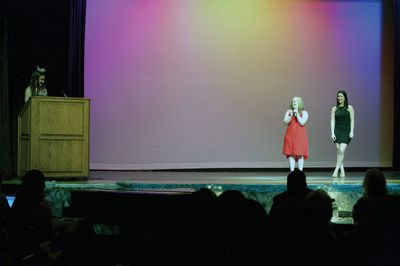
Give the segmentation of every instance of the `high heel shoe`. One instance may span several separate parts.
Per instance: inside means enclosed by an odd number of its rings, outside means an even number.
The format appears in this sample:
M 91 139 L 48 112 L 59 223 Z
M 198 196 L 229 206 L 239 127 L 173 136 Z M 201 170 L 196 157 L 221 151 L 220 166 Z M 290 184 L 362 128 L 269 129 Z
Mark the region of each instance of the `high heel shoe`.
M 337 178 L 338 176 L 338 172 L 336 172 L 334 171 L 332 175 L 333 178 Z

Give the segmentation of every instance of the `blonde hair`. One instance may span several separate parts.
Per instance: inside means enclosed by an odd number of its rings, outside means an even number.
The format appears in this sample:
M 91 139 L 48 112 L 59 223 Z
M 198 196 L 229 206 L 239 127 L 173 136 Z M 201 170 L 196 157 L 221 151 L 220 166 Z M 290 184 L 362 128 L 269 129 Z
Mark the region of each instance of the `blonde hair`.
M 297 100 L 298 106 L 298 110 L 300 114 L 301 114 L 304 109 L 304 103 L 302 98 L 297 96 L 295 96 L 295 98 L 294 96 L 292 100 L 291 100 L 289 108 L 292 109 L 293 109 L 292 102 L 293 104 L 293 100 Z

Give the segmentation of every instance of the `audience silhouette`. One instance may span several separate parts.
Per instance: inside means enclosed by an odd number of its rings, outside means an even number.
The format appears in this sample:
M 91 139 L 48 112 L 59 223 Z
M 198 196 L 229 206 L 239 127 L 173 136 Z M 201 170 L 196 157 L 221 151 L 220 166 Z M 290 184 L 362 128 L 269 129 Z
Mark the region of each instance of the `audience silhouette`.
M 400 231 L 398 227 L 398 223 L 400 219 L 400 197 L 397 195 L 388 195 L 385 175 L 378 169 L 370 169 L 366 171 L 363 183 L 364 194 L 353 207 L 353 216 L 355 225 L 354 229 L 343 235 L 338 244 L 338 256 L 343 265 L 400 265 L 400 258 L 397 253 L 400 247 Z
M 353 212 L 352 212 L 354 223 L 358 224 L 366 222 L 370 217 L 374 204 L 383 199 L 387 196 L 386 178 L 380 169 L 372 168 L 366 171 L 365 176 L 363 182 L 364 195 L 359 199 L 353 207 Z
M 287 189 L 283 192 L 273 197 L 273 203 L 270 210 L 270 214 L 273 213 L 278 206 L 288 199 L 294 197 L 299 197 L 304 198 L 307 194 L 311 192 L 312 190 L 307 187 L 306 176 L 304 172 L 300 170 L 296 169 L 295 170 L 289 173 L 287 177 Z
M 45 178 L 42 172 L 38 170 L 30 170 L 22 177 L 22 181 L 20 189 L 17 193 L 13 205 L 11 209 L 10 218 L 12 220 L 12 224 L 18 229 L 31 227 L 37 229 L 38 236 L 41 240 L 46 241 L 53 240 L 55 236 L 52 226 L 52 219 L 51 208 L 44 200 L 45 182 Z
M 122 225 L 114 252 L 118 253 L 119 261 L 125 265 L 189 265 L 194 266 L 207 265 L 294 265 L 298 266 L 321 265 L 400 265 L 400 257 L 396 255 L 400 247 L 400 196 L 388 194 L 385 176 L 379 169 L 369 169 L 365 174 L 363 184 L 364 194 L 354 206 L 353 214 L 355 226 L 339 228 L 341 224 L 332 224 L 333 204 L 334 200 L 322 189 L 312 190 L 307 187 L 306 176 L 303 171 L 295 170 L 287 176 L 287 190 L 273 197 L 273 204 L 269 214 L 261 204 L 238 190 L 225 190 L 219 195 L 207 188 L 202 188 L 182 199 L 180 203 L 173 201 L 172 206 L 156 200 L 154 205 L 145 205 Z M 45 177 L 39 170 L 30 170 L 22 179 L 22 183 L 10 212 L 6 216 L 6 226 L 0 228 L 0 262 L 4 265 L 18 264 L 31 255 L 35 258 L 29 264 L 40 265 L 55 264 L 49 256 L 52 250 L 45 251 L 42 244 L 59 240 L 60 235 L 54 228 L 50 209 L 44 201 Z M 107 257 L 107 250 L 97 256 L 89 252 L 87 261 L 80 259 L 86 255 L 73 251 L 80 243 L 62 238 L 62 258 L 56 261 L 55 265 L 115 265 L 116 259 Z
M 306 228 L 307 235 L 303 245 L 304 253 L 308 255 L 308 260 L 313 261 L 313 265 L 337 265 L 332 255 L 336 253 L 336 244 L 337 240 L 336 235 L 331 225 L 331 222 L 333 210 L 332 202 L 335 201 L 324 190 L 318 189 L 308 194 L 305 199 L 305 214 L 307 227 Z
M 50 246 L 51 242 L 56 238 L 52 226 L 52 219 L 51 208 L 44 202 L 45 178 L 42 172 L 38 170 L 29 170 L 22 178 L 20 189 L 17 193 L 8 218 L 8 227 L 10 234 L 10 240 L 13 258 L 17 261 L 24 261 L 28 260 L 32 263 L 40 264 L 44 264 L 49 261 L 57 259 L 59 253 L 52 253 Z

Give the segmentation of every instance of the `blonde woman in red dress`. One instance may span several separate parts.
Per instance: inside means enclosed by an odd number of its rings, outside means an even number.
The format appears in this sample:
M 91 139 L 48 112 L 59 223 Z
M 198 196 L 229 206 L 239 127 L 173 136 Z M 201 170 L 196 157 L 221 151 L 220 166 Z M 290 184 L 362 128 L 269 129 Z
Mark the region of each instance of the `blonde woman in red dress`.
M 298 169 L 303 172 L 304 160 L 308 159 L 308 138 L 305 125 L 308 119 L 308 112 L 304 110 L 304 105 L 303 101 L 301 97 L 294 97 L 292 100 L 288 110 L 286 112 L 284 118 L 284 122 L 287 127 L 284 139 L 283 154 L 287 157 L 289 164 L 290 171 L 294 170 L 296 161 L 298 164 Z

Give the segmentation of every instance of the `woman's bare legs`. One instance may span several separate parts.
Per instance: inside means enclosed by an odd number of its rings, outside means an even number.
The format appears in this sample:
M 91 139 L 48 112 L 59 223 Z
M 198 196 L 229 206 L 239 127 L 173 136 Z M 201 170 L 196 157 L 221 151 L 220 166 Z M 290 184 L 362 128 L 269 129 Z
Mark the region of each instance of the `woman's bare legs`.
M 335 169 L 333 173 L 332 177 L 336 177 L 338 176 L 339 168 L 341 171 L 341 177 L 345 177 L 344 167 L 343 166 L 343 162 L 345 154 L 346 148 L 347 148 L 347 144 L 343 143 L 336 143 L 337 157 L 337 161 Z
M 303 171 L 304 162 L 304 158 L 301 154 L 301 156 L 298 156 L 298 166 L 299 170 Z
M 343 161 L 340 168 L 340 177 L 345 177 L 345 173 Z
M 288 158 L 289 166 L 291 172 L 294 171 L 295 165 L 295 158 L 293 156 L 289 156 Z

